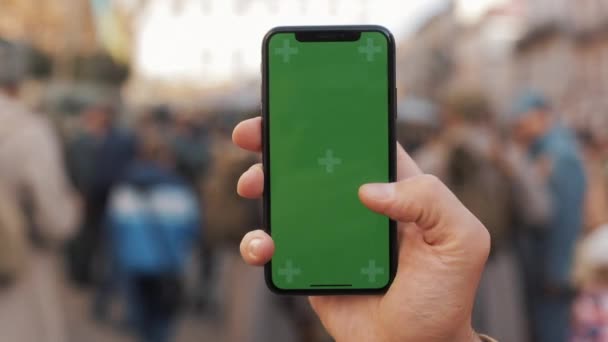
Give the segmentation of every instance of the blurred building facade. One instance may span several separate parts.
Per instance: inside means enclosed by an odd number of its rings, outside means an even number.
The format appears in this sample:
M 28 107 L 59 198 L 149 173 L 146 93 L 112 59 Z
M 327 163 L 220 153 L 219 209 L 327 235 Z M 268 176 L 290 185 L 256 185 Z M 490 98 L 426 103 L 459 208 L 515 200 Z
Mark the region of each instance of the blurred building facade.
M 455 48 L 455 39 L 458 35 L 457 30 L 458 26 L 454 14 L 454 6 L 448 6 L 429 18 L 409 39 L 401 42 L 397 49 L 397 69 L 398 87 L 402 95 L 431 98 L 436 97 L 450 76 L 453 60 L 452 56 Z
M 400 87 L 406 95 L 421 96 L 436 100 L 448 91 L 466 88 L 479 89 L 484 91 L 498 112 L 508 112 L 511 98 L 526 89 L 535 89 L 546 94 L 568 123 L 580 129 L 607 127 L 608 115 L 605 111 L 608 101 L 604 95 L 608 89 L 608 0 L 510 0 L 489 9 L 479 20 L 467 24 L 460 22 L 453 7 L 438 13 L 427 21 L 398 51 Z
M 75 56 L 91 54 L 98 48 L 94 24 L 89 0 L 22 1 L 18 0 L 0 0 L 0 37 L 10 40 L 26 42 L 34 47 L 51 56 L 57 61 L 60 72 L 70 58 Z
M 608 2 L 604 0 L 583 0 L 574 2 L 573 1 L 530 1 L 526 21 L 527 30 L 515 47 L 517 75 L 517 83 L 528 85 L 543 91 L 553 100 L 557 108 L 572 125 L 580 129 L 591 129 L 605 124 L 606 113 L 605 108 L 608 103 L 603 95 L 608 89 L 608 18 Z

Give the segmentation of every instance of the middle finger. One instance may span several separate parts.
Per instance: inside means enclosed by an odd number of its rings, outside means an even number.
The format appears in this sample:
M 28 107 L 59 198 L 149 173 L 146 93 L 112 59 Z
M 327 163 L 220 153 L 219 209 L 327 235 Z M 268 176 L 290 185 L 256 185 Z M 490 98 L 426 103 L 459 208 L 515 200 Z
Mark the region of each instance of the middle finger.
M 246 150 L 257 152 L 262 152 L 262 118 L 260 117 L 250 119 L 246 120 L 239 123 L 234 129 L 232 137 L 234 143 L 238 146 Z
M 237 184 L 237 193 L 241 196 L 245 198 L 252 199 L 256 199 L 262 196 L 264 191 L 264 174 L 262 164 L 255 164 L 249 169 L 244 173 L 241 176 Z

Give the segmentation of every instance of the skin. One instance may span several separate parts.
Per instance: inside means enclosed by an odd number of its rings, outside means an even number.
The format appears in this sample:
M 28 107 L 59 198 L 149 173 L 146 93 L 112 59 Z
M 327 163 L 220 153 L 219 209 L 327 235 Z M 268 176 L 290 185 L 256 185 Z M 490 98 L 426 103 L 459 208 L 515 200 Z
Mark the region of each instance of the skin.
M 528 146 L 534 142 L 537 139 L 545 134 L 549 130 L 553 123 L 550 115 L 547 111 L 539 109 L 537 110 L 531 111 L 525 114 L 515 123 L 514 130 L 514 134 L 515 140 L 524 146 Z
M 327 296 L 309 297 L 310 303 L 328 332 L 338 341 L 467 342 L 480 340 L 471 327 L 471 314 L 476 291 L 490 248 L 489 233 L 476 217 L 465 208 L 443 183 L 433 176 L 423 174 L 406 152 L 399 145 L 398 152 L 398 182 L 390 184 L 365 184 L 359 190 L 360 201 L 371 210 L 398 220 L 399 246 L 398 270 L 395 280 L 386 294 L 375 296 Z M 240 246 L 242 257 L 250 265 L 262 266 L 271 259 L 274 249 L 272 238 L 262 230 L 255 230 L 245 235 Z M 240 122 L 233 132 L 233 141 L 243 149 L 260 153 L 262 148 L 261 117 Z M 237 191 L 243 197 L 252 199 L 262 197 L 264 176 L 262 166 L 257 164 L 244 173 L 238 182 Z
M 88 109 L 84 113 L 83 118 L 83 124 L 85 128 L 89 133 L 99 137 L 103 137 L 106 134 L 111 123 L 110 116 L 109 114 L 103 111 L 103 109 L 93 107 Z

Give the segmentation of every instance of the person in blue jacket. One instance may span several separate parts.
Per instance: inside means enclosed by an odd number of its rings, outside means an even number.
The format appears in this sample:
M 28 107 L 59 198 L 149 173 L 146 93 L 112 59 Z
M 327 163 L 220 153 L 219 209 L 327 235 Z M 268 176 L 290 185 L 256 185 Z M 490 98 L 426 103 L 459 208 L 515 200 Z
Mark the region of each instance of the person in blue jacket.
M 200 221 L 199 207 L 196 197 L 185 181 L 178 176 L 174 170 L 174 164 L 168 141 L 159 129 L 150 126 L 143 129 L 138 142 L 138 157 L 127 168 L 124 176 L 112 192 L 108 213 L 108 226 L 110 230 L 110 243 L 115 266 L 118 270 L 127 295 L 128 320 L 134 328 L 142 342 L 164 342 L 170 339 L 181 299 L 182 287 L 181 279 L 186 265 L 198 240 Z
M 574 134 L 558 122 L 547 100 L 540 94 L 529 90 L 516 100 L 513 112 L 513 132 L 515 139 L 525 146 L 531 159 L 544 169 L 549 194 L 551 198 L 551 213 L 547 227 L 541 233 L 531 237 L 525 264 L 532 279 L 527 279 L 530 297 L 533 320 L 534 341 L 545 342 L 566 342 L 569 336 L 570 313 L 573 297 L 571 282 L 571 274 L 575 245 L 583 226 L 583 209 L 586 184 L 583 162 Z

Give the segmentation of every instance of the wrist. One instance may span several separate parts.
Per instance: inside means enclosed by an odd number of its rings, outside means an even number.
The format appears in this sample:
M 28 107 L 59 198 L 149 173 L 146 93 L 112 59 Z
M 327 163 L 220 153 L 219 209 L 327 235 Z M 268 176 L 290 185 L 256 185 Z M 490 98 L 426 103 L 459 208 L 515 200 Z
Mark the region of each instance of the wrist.
M 467 341 L 478 342 L 485 342 L 482 337 L 482 336 L 473 331 L 472 330 L 472 334 L 467 340 Z
M 478 334 L 471 328 L 467 328 L 462 330 L 457 334 L 451 336 L 453 337 L 448 341 L 469 342 L 486 342 L 482 337 L 482 336 Z
M 486 335 L 477 333 L 472 329 L 470 329 L 468 333 L 461 339 L 461 341 L 472 342 L 499 342 L 494 339 Z
M 497 342 L 496 340 L 490 337 L 485 335 L 477 334 L 476 337 L 475 342 Z

